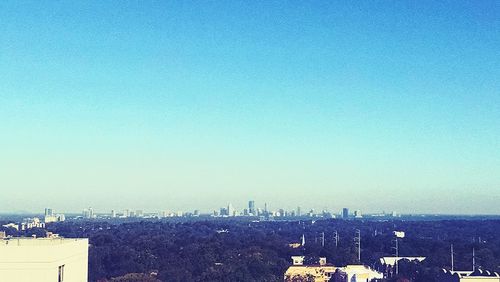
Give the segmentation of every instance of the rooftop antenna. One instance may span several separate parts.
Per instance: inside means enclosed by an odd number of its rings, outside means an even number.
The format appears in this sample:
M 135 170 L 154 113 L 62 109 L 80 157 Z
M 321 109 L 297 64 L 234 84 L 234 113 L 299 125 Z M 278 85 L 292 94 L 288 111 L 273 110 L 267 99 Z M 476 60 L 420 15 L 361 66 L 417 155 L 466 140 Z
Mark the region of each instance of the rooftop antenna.
M 453 244 L 451 244 L 451 271 L 454 271 L 454 255 Z
M 361 233 L 359 229 L 356 229 L 356 236 L 354 240 L 355 242 L 355 246 L 357 247 L 358 251 L 358 262 L 361 263 Z

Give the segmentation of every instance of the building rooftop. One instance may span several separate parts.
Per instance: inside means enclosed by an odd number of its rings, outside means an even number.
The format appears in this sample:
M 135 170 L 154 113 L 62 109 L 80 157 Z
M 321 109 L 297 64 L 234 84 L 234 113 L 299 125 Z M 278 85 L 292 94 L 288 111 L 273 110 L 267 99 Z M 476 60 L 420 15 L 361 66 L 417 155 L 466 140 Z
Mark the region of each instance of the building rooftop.
M 88 239 L 86 238 L 81 239 L 71 238 L 32 238 L 21 237 L 17 238 L 11 238 L 0 240 L 0 263 L 28 263 L 51 262 L 57 261 L 63 258 L 75 256 L 86 256 L 88 252 Z
M 12 238 L 5 238 L 0 241 L 0 248 L 3 247 L 27 246 L 49 246 L 65 244 L 79 242 L 89 240 L 86 238 L 64 238 L 60 237 L 52 238 L 42 238 L 20 237 L 16 237 Z
M 380 262 L 383 264 L 390 265 L 395 265 L 396 263 L 396 261 L 407 260 L 412 261 L 416 261 L 420 262 L 426 259 L 426 257 L 413 257 L 402 256 L 398 257 L 384 257 L 380 258 Z

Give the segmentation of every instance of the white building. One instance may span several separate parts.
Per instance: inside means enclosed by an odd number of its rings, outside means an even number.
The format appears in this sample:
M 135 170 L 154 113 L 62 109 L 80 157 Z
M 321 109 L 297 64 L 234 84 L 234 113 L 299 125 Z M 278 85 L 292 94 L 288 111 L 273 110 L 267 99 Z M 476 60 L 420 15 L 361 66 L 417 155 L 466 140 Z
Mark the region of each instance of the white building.
M 41 238 L 12 238 L 8 239 L 0 240 L 0 280 L 5 281 L 28 282 L 87 282 L 88 260 L 88 239 Z
M 439 281 L 446 282 L 500 282 L 500 274 L 495 272 L 491 272 L 487 270 L 478 269 L 475 271 L 451 271 L 443 269 L 440 278 L 439 276 Z
M 82 212 L 82 214 L 83 218 L 90 219 L 92 219 L 96 217 L 94 213 L 93 208 L 89 207 L 88 209 L 84 209 Z
M 63 214 L 59 214 L 55 215 L 45 215 L 44 220 L 45 223 L 60 222 L 65 221 L 65 215 Z
M 235 209 L 231 203 L 229 203 L 227 209 L 228 216 L 235 216 L 236 214 L 236 213 Z
M 395 266 L 397 261 L 398 263 L 402 260 L 414 261 L 421 262 L 427 258 L 425 257 L 412 257 L 404 256 L 406 257 L 400 256 L 402 257 L 382 257 L 380 258 L 380 262 L 382 265 L 386 264 L 385 265 Z
M 383 279 L 383 273 L 374 270 L 367 266 L 363 265 L 347 265 L 347 266 L 340 269 L 340 272 L 345 273 L 345 276 L 346 280 L 344 281 L 352 282 L 350 281 L 354 282 L 375 281 L 373 280 L 379 281 Z
M 24 219 L 24 221 L 19 225 L 21 226 L 21 230 L 25 230 L 35 228 L 45 228 L 45 223 L 40 220 L 40 219 L 36 217 L 34 218 L 30 218 Z
M 362 218 L 363 217 L 362 214 L 361 210 L 356 210 L 354 213 L 354 217 L 357 218 Z
M 304 256 L 292 256 L 293 265 L 287 269 L 284 275 L 284 282 L 297 281 L 306 281 L 323 282 L 335 281 L 336 282 L 355 282 L 380 281 L 383 277 L 383 273 L 376 271 L 365 265 L 349 265 L 342 267 L 335 266 L 331 264 L 328 264 L 325 257 L 320 257 L 317 264 L 309 265 L 304 265 Z

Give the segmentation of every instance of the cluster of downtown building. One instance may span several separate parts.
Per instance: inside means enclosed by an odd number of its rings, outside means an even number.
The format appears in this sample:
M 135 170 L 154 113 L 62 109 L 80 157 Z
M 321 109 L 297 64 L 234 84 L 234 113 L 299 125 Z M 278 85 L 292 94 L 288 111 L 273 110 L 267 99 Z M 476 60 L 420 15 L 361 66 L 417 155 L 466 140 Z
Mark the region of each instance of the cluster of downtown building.
M 208 217 L 215 218 L 238 217 L 244 217 L 257 218 L 263 220 L 312 217 L 313 218 L 330 218 L 353 219 L 359 219 L 364 217 L 360 209 L 351 213 L 348 208 L 343 208 L 340 212 L 336 213 L 331 212 L 325 209 L 317 212 L 313 209 L 303 211 L 300 206 L 295 209 L 291 210 L 280 208 L 272 210 L 268 208 L 267 202 L 261 207 L 257 207 L 254 200 L 249 200 L 246 208 L 238 209 L 231 203 L 209 213 L 201 213 L 199 209 L 196 209 L 191 212 L 179 211 L 171 211 L 165 210 L 154 213 L 147 213 L 140 209 L 136 210 L 130 209 L 125 209 L 121 211 L 111 210 L 110 213 L 96 213 L 92 207 L 84 209 L 78 218 L 88 219 L 109 218 L 161 218 L 184 217 Z M 388 214 L 384 212 L 377 214 L 370 214 L 369 217 L 395 217 L 400 216 L 394 211 Z
M 4 227 L 17 229 L 15 230 L 20 231 L 28 230 L 34 228 L 45 228 L 46 223 L 58 222 L 62 222 L 66 220 L 66 216 L 61 213 L 55 213 L 53 209 L 49 208 L 45 208 L 43 217 L 29 217 L 25 218 L 20 222 L 12 222 L 2 225 Z

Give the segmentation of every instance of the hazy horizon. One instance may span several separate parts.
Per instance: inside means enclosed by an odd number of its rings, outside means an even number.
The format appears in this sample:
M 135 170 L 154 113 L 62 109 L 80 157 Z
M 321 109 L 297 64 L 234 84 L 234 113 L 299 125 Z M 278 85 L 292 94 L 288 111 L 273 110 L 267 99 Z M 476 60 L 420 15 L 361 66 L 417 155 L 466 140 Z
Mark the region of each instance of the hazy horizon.
M 500 1 L 400 1 L 348 2 L 223 1 L 205 2 L 167 1 L 96 1 L 74 2 L 38 1 L 1 1 L 0 10 L 0 211 L 42 211 L 44 207 L 76 212 L 88 206 L 102 212 L 113 209 L 174 210 L 213 210 L 230 202 L 241 210 L 251 198 L 261 207 L 266 201 L 272 209 L 302 207 L 337 211 L 344 207 L 370 212 L 469 214 L 500 214 Z

